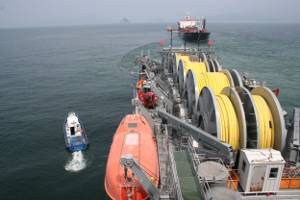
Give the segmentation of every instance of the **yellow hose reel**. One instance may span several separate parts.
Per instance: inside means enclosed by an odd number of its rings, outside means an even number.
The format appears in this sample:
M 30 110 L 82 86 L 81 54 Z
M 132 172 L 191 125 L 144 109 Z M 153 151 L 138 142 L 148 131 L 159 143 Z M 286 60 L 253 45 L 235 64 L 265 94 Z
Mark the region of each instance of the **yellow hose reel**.
M 202 62 L 197 62 L 188 60 L 190 59 L 186 59 L 179 62 L 178 71 L 178 78 L 179 88 L 179 92 L 182 98 L 183 96 L 184 98 L 185 93 L 184 95 L 186 80 L 186 76 L 188 71 L 191 70 L 198 73 L 206 73 L 207 71 L 205 64 Z
M 185 88 L 187 99 L 188 114 L 192 117 L 197 108 L 196 105 L 198 101 L 199 95 L 201 91 L 204 87 L 209 87 L 215 94 L 219 94 L 222 90 L 223 88 L 228 87 L 233 87 L 234 85 L 230 72 L 227 70 L 222 70 L 219 72 L 212 72 L 202 73 L 196 70 L 192 69 L 188 71 L 186 81 Z
M 220 139 L 220 141 L 230 144 L 235 151 L 241 148 L 246 148 L 246 123 L 245 119 L 243 106 L 238 94 L 234 88 L 227 87 L 222 90 L 219 94 L 215 94 L 209 87 L 204 87 L 200 93 L 197 107 L 197 111 L 194 115 L 196 125 Z
M 280 104 L 277 98 L 274 94 L 269 88 L 263 87 L 257 87 L 251 91 L 252 99 L 253 97 L 254 104 L 257 114 L 258 130 L 259 128 L 258 137 L 257 148 L 272 148 L 278 150 L 283 150 L 286 142 L 286 136 L 287 132 L 285 126 L 285 122 L 283 116 L 283 112 Z
M 243 108 L 244 108 L 247 127 L 247 148 L 273 148 L 279 150 L 283 150 L 286 138 L 286 133 L 285 124 L 283 116 L 283 112 L 280 104 L 277 98 L 269 88 L 263 87 L 257 87 L 250 92 L 244 87 L 237 87 L 236 90 L 237 90 L 241 100 L 243 103 Z
M 283 150 L 286 138 L 286 132 L 282 109 L 278 100 L 271 90 L 265 87 L 260 87 L 254 88 L 251 92 L 243 86 L 243 82 L 239 73 L 235 70 L 220 70 L 219 65 L 215 59 L 201 55 L 200 61 L 193 61 L 186 55 L 176 54 L 177 77 L 178 77 L 180 93 L 182 97 L 187 99 L 188 114 L 192 119 L 193 124 L 200 127 L 218 138 L 222 141 L 232 145 L 234 151 L 243 148 L 273 148 L 279 150 Z

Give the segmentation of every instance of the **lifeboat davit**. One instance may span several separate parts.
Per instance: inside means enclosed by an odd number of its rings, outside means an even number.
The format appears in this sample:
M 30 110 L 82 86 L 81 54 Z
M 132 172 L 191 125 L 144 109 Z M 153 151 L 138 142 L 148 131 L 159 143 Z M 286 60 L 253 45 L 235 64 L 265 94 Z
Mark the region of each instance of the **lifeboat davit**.
M 106 168 L 105 187 L 107 193 L 111 199 L 116 200 L 130 199 L 135 200 L 147 199 L 148 195 L 133 172 L 129 168 L 125 173 L 125 168 L 120 163 L 120 159 L 122 156 L 131 155 L 144 171 L 147 176 L 152 182 L 154 186 L 158 187 L 159 177 L 159 167 L 156 141 L 150 126 L 144 117 L 139 114 L 131 114 L 124 117 L 119 126 L 113 138 L 113 141 L 110 150 Z

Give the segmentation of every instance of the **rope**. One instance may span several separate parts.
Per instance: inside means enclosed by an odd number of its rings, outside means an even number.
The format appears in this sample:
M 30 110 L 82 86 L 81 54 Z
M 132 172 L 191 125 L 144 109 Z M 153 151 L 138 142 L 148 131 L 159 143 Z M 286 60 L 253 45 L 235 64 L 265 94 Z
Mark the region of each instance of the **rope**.
M 263 97 L 256 95 L 252 95 L 256 109 L 258 113 L 259 134 L 259 148 L 272 148 L 274 145 L 274 123 L 271 111 L 268 105 Z

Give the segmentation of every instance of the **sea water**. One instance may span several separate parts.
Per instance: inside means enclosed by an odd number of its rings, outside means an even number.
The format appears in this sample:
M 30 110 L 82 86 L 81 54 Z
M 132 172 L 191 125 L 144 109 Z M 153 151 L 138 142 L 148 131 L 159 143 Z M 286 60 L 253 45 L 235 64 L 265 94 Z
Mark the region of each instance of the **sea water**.
M 71 156 L 67 162 L 64 167 L 66 171 L 74 172 L 78 172 L 86 168 L 87 164 L 87 160 L 86 160 L 82 151 L 76 151 L 72 153 Z
M 70 27 L 7 29 L 0 29 L 0 190 L 0 199 L 10 200 L 31 199 L 86 199 L 93 200 L 106 198 L 104 183 L 106 161 L 113 135 L 120 121 L 124 115 L 131 112 L 132 75 L 137 69 L 133 62 L 143 49 L 152 56 L 159 56 L 154 53 L 161 39 L 168 43 L 169 33 L 165 32 L 167 24 L 131 24 L 127 25 L 84 26 Z M 247 71 L 250 77 L 265 81 L 270 88 L 280 87 L 280 98 L 283 107 L 290 112 L 294 106 L 299 106 L 300 92 L 300 25 L 294 24 L 210 24 L 206 27 L 212 32 L 211 38 L 215 41 L 214 49 L 222 65 L 228 68 L 235 68 L 241 71 Z M 71 173 L 64 168 L 69 169 L 69 157 L 74 158 L 65 149 L 63 134 L 63 122 L 66 115 L 70 110 L 76 110 L 84 124 L 90 143 L 90 149 L 83 154 L 75 155 L 75 169 L 81 169 L 82 165 L 77 161 L 85 158 L 87 163 L 84 170 L 79 173 Z M 176 37 L 174 43 L 182 44 L 180 39 Z

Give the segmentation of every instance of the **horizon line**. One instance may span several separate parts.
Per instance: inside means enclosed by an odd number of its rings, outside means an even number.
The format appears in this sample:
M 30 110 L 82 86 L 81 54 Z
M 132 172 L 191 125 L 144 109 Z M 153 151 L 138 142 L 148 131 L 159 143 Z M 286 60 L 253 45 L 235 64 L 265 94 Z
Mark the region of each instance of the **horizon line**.
M 129 25 L 133 25 L 154 24 L 168 24 L 173 25 L 177 23 L 178 22 L 166 22 L 168 21 L 162 22 L 151 21 L 139 22 L 130 22 L 130 21 L 127 23 L 120 22 L 102 23 L 92 23 L 72 24 L 61 24 L 41 25 L 37 25 L 13 26 L 6 26 L 0 27 L 0 29 L 21 29 L 42 28 L 50 28 L 69 27 L 90 26 L 100 26 L 119 25 L 124 26 Z M 271 21 L 265 20 L 267 21 L 247 20 L 242 20 L 238 21 L 234 20 L 222 20 L 224 21 L 216 20 L 210 20 L 210 22 L 208 23 L 215 24 L 300 24 L 300 22 L 296 21 Z

